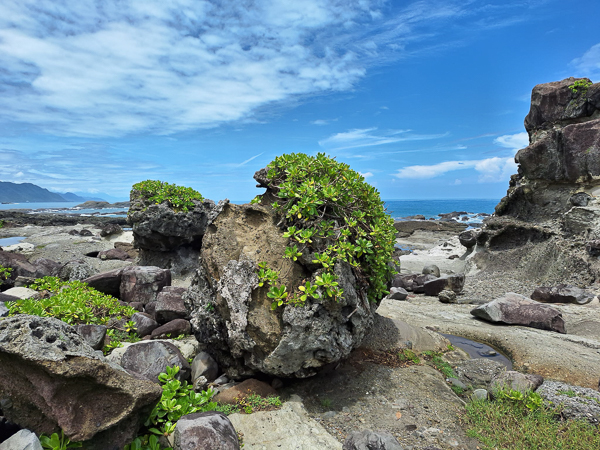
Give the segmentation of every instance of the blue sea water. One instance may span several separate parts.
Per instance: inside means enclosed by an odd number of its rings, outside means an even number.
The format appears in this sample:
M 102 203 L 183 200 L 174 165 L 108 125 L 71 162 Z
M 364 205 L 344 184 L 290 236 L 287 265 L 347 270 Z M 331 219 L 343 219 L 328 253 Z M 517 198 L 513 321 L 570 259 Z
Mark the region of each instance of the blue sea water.
M 483 213 L 492 214 L 500 199 L 430 199 L 426 200 L 384 200 L 384 204 L 388 212 L 393 218 L 398 219 L 416 215 L 422 215 L 428 218 L 439 218 L 439 214 L 455 212 L 467 212 L 469 216 L 479 213 Z

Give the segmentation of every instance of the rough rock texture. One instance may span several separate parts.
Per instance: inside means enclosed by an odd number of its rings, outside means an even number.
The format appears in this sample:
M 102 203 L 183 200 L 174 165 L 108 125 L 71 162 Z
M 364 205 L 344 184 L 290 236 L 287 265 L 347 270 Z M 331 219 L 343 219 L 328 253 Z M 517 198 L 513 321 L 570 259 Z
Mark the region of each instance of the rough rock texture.
M 168 286 L 161 290 L 161 292 L 157 295 L 155 312 L 155 316 L 158 323 L 163 324 L 175 319 L 184 319 L 188 315 L 182 296 L 185 291 L 185 288 Z
M 151 302 L 156 301 L 158 294 L 165 286 L 170 286 L 171 282 L 171 274 L 169 270 L 151 266 L 133 266 L 124 268 L 121 274 L 120 299 L 126 302 L 141 302 L 145 304 Z
M 200 377 L 204 377 L 207 382 L 212 382 L 218 377 L 219 373 L 219 369 L 218 365 L 214 359 L 206 352 L 199 352 L 194 358 L 191 364 L 191 377 L 193 384 Z
M 496 207 L 496 217 L 485 220 L 485 227 L 477 239 L 477 253 L 471 261 L 473 269 L 490 271 L 500 266 L 514 270 L 515 277 L 535 280 L 540 284 L 553 284 L 568 283 L 582 287 L 593 283 L 600 276 L 600 261 L 584 250 L 588 241 L 600 238 L 600 205 L 597 198 L 600 192 L 600 82 L 585 88 L 573 89 L 574 82 L 590 80 L 570 78 L 561 81 L 539 85 L 533 88 L 530 111 L 525 120 L 525 126 L 529 135 L 529 146 L 519 151 L 514 159 L 519 165 L 517 175 L 512 175 L 507 194 Z
M 136 191 L 131 192 L 131 203 L 127 220 L 132 227 L 134 238 L 134 246 L 140 250 L 139 255 L 141 265 L 155 265 L 166 269 L 170 269 L 176 274 L 186 274 L 192 272 L 198 266 L 198 258 L 203 236 L 206 230 L 228 201 L 220 201 L 217 205 L 211 200 L 206 199 L 202 202 L 195 201 L 195 207 L 187 212 L 176 212 L 165 203 L 159 205 L 150 203 Z
M 572 286 L 565 284 L 551 287 L 540 287 L 535 290 L 531 296 L 532 299 L 537 301 L 551 303 L 573 303 L 582 305 L 591 302 L 594 297 L 594 293 Z
M 143 337 L 151 334 L 153 330 L 159 327 L 159 324 L 153 319 L 151 315 L 143 312 L 139 312 L 134 314 L 130 319 L 136 323 L 136 329 L 139 336 Z
M 507 388 L 524 393 L 528 391 L 535 391 L 541 386 L 544 381 L 543 376 L 532 374 L 525 374 L 515 371 L 507 371 L 501 373 L 493 378 L 490 384 L 490 390 L 495 394 L 499 389 Z
M 446 276 L 427 281 L 424 283 L 423 288 L 425 295 L 436 296 L 444 290 L 450 290 L 458 294 L 462 292 L 465 282 L 465 274 L 456 274 L 454 275 L 446 275 Z
M 158 383 L 158 375 L 166 371 L 166 367 L 171 367 L 177 365 L 181 368 L 176 377 L 180 380 L 189 380 L 191 372 L 190 365 L 177 348 L 171 343 L 159 341 L 139 342 L 127 347 L 121 359 L 120 363 L 123 368 L 137 373 L 146 379 L 153 382 Z
M 488 389 L 493 379 L 505 372 L 506 368 L 504 365 L 496 361 L 481 358 L 477 358 L 461 362 L 455 367 L 455 371 L 460 380 L 466 385 L 476 388 Z
M 403 450 L 403 447 L 400 445 L 395 437 L 389 433 L 385 432 L 375 432 L 371 430 L 364 430 L 355 432 L 348 436 L 343 445 L 343 450 Z
M 107 328 L 106 326 L 89 324 L 87 325 L 82 324 L 75 326 L 76 331 L 84 338 L 85 342 L 89 345 L 95 350 L 101 350 L 103 346 L 106 335 Z
M 236 431 L 228 418 L 223 413 L 211 411 L 210 412 L 189 414 L 182 417 L 178 420 L 174 433 L 174 450 L 210 449 L 221 450 L 238 450 L 240 448 Z
M 587 420 L 591 423 L 596 424 L 600 423 L 600 393 L 595 390 L 578 386 L 574 386 L 566 383 L 553 381 L 544 381 L 537 391 L 546 401 L 551 402 L 555 405 L 563 405 L 562 414 L 565 418 L 572 419 L 580 419 Z
M 214 400 L 221 403 L 228 404 L 236 404 L 250 395 L 255 394 L 264 398 L 277 395 L 277 391 L 268 384 L 255 379 L 247 379 L 241 383 L 224 390 L 215 396 Z
M 549 306 L 541 304 L 518 294 L 512 293 L 507 293 L 504 296 L 480 306 L 472 310 L 471 314 L 482 319 L 493 322 L 500 322 L 515 325 L 522 325 L 545 330 L 556 331 L 560 333 L 566 333 L 564 321 L 561 312 Z
M 135 437 L 138 426 L 144 421 L 162 392 L 161 388 L 153 383 L 134 378 L 127 373 L 111 365 L 94 351 L 72 327 L 57 319 L 20 315 L 0 321 L 0 396 L 5 400 L 2 408 L 4 415 L 12 421 L 39 433 L 51 434 L 61 428 L 72 441 L 91 441 L 84 445 L 86 449 L 101 450 L 120 449 Z
M 119 298 L 120 294 L 121 276 L 124 269 L 116 269 L 111 271 L 98 274 L 92 276 L 83 280 L 89 286 L 105 294 Z
M 86 261 L 80 260 L 74 260 L 68 262 L 61 267 L 57 275 L 62 279 L 68 281 L 80 280 L 80 281 L 90 277 L 95 274 L 95 270 Z
M 191 326 L 190 322 L 184 319 L 174 319 L 158 327 L 151 332 L 152 339 L 156 339 L 162 337 L 176 337 L 182 335 L 189 335 L 191 332 Z
M 208 350 L 233 379 L 252 375 L 257 372 L 286 377 L 304 377 L 313 375 L 319 367 L 348 356 L 353 348 L 357 347 L 372 324 L 376 305 L 368 303 L 364 294 L 357 290 L 357 283 L 351 268 L 343 263 L 334 267 L 345 296 L 337 302 L 309 300 L 304 307 L 286 306 L 271 310 L 271 299 L 267 297 L 268 287 L 258 287 L 258 278 L 255 272 L 258 262 L 266 261 L 269 266 L 281 268 L 281 281 L 290 291 L 315 274 L 306 266 L 282 257 L 288 240 L 277 225 L 278 220 L 269 207 L 256 205 L 228 205 L 209 227 L 203 239 L 202 265 L 191 287 L 184 297 L 192 318 L 191 322 L 196 336 L 200 342 L 208 345 Z
M 8 439 L 0 444 L 0 450 L 43 450 L 42 446 L 37 436 L 29 430 L 24 429 L 19 431 Z

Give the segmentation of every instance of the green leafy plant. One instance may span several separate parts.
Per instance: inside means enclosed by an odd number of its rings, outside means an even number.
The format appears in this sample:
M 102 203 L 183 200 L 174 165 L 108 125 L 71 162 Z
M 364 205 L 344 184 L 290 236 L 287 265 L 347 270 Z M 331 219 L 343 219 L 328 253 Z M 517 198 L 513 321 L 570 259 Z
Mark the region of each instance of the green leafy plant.
M 7 280 L 10 276 L 12 272 L 12 268 L 8 268 L 1 265 L 0 266 L 0 281 L 5 280 Z
M 135 197 L 137 193 L 152 203 L 157 204 L 165 203 L 176 212 L 187 212 L 195 206 L 194 201 L 202 201 L 203 197 L 199 192 L 189 187 L 184 187 L 156 180 L 147 180 L 132 185 L 132 197 Z
M 82 447 L 82 443 L 74 443 L 70 442 L 69 438 L 65 437 L 63 432 L 61 429 L 60 437 L 58 433 L 54 433 L 50 436 L 40 435 L 39 438 L 41 444 L 44 449 L 55 450 L 65 450 L 71 448 L 78 448 Z
M 125 446 L 123 450 L 172 450 L 172 447 L 162 447 L 159 443 L 159 438 L 155 435 L 147 435 L 138 437 L 131 443 Z
M 578 79 L 580 80 L 576 80 L 573 84 L 568 86 L 571 91 L 574 95 L 576 95 L 580 93 L 583 97 L 587 95 L 588 88 L 593 84 L 592 82 L 585 79 Z
M 369 300 L 375 302 L 387 294 L 387 283 L 394 270 L 389 264 L 394 248 L 396 230 L 393 226 L 393 220 L 386 212 L 377 190 L 368 184 L 361 175 L 342 163 L 321 153 L 314 157 L 300 153 L 281 155 L 268 165 L 267 182 L 269 191 L 278 197 L 272 205 L 285 227 L 284 237 L 290 238 L 284 257 L 295 261 L 305 254 L 312 255 L 312 263 L 321 266 L 313 280 L 304 280 L 300 286 L 288 286 L 285 290 L 279 283 L 280 274 L 276 268 L 269 268 L 265 262 L 261 262 L 258 267 L 259 286 L 270 285 L 268 297 L 273 299 L 272 308 L 288 304 L 302 306 L 309 298 L 338 300 L 343 294 L 343 290 L 339 285 L 334 269 L 338 262 L 346 262 L 352 267 Z M 257 196 L 252 202 L 261 202 L 262 196 Z
M 5 222 L 4 220 L 0 220 L 0 229 L 4 227 L 5 223 Z
M 417 354 L 413 351 L 409 349 L 402 349 L 398 354 L 398 358 L 403 362 L 411 362 L 415 364 L 420 364 L 421 361 Z
M 445 361 L 442 357 L 442 353 L 433 351 L 424 351 L 423 354 L 427 362 L 443 374 L 447 378 L 458 378 L 451 365 Z

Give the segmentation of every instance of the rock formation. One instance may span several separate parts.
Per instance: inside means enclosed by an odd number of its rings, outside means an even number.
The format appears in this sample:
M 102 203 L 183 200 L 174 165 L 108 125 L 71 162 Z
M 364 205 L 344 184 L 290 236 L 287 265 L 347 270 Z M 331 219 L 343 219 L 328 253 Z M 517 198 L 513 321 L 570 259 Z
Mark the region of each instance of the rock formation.
M 208 228 L 204 236 L 201 254 L 201 267 L 186 297 L 186 304 L 192 315 L 191 321 L 197 340 L 208 345 L 208 349 L 230 376 L 236 378 L 252 375 L 257 372 L 286 377 L 305 377 L 313 375 L 318 368 L 348 356 L 353 348 L 357 347 L 372 324 L 376 305 L 368 302 L 357 287 L 358 283 L 349 265 L 337 264 L 335 270 L 345 294 L 339 301 L 309 299 L 304 307 L 285 306 L 272 310 L 267 287 L 258 287 L 257 262 L 266 261 L 269 266 L 281 269 L 280 281 L 290 289 L 309 279 L 316 269 L 308 260 L 304 263 L 283 258 L 288 239 L 278 225 L 279 220 L 269 205 L 238 205 L 226 204 L 219 215 Z
M 600 193 L 600 83 L 592 84 L 590 80 L 570 78 L 562 81 L 538 85 L 533 89 L 530 112 L 524 120 L 530 145 L 517 153 L 515 160 L 519 165 L 517 174 L 512 176 L 507 194 L 496 207 L 496 216 L 486 220 L 484 229 L 477 237 L 477 252 L 472 261 L 478 269 L 496 270 L 512 268 L 517 276 L 550 284 L 569 283 L 577 285 L 588 285 L 595 281 L 600 273 L 600 263 L 592 254 L 594 250 L 593 240 L 600 238 L 600 204 L 596 198 Z

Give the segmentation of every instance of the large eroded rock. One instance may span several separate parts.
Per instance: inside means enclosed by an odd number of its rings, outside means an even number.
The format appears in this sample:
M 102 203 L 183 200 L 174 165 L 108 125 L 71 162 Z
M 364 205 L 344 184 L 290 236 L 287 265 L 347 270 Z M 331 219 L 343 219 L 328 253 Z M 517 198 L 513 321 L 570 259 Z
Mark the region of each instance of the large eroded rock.
M 159 385 L 136 378 L 108 362 L 97 354 L 71 326 L 56 319 L 25 315 L 19 315 L 0 321 L 0 395 L 3 400 L 2 412 L 10 420 L 37 433 L 50 434 L 60 429 L 74 442 L 87 441 L 85 448 L 95 450 L 118 450 L 135 438 L 139 426 L 144 422 L 154 405 L 160 398 L 162 391 Z
M 199 341 L 208 345 L 208 349 L 231 377 L 249 376 L 257 372 L 286 377 L 306 377 L 314 374 L 318 368 L 348 356 L 353 348 L 357 347 L 372 324 L 375 307 L 364 300 L 356 286 L 356 280 L 349 265 L 337 264 L 335 271 L 345 295 L 338 301 L 308 301 L 304 307 L 286 306 L 271 310 L 271 299 L 267 297 L 268 287 L 258 288 L 257 263 L 265 260 L 270 267 L 281 268 L 281 282 L 291 290 L 314 275 L 308 267 L 283 257 L 288 240 L 277 225 L 278 220 L 268 207 L 256 205 L 235 205 L 227 204 L 203 237 L 202 264 L 192 287 L 185 296 L 186 305 L 191 312 L 194 333 Z
M 519 294 L 511 293 L 504 294 L 504 296 L 480 306 L 472 310 L 471 314 L 482 319 L 493 322 L 499 322 L 514 325 L 521 325 L 546 330 L 555 331 L 561 333 L 566 333 L 564 321 L 560 312 L 556 309 L 527 298 Z

